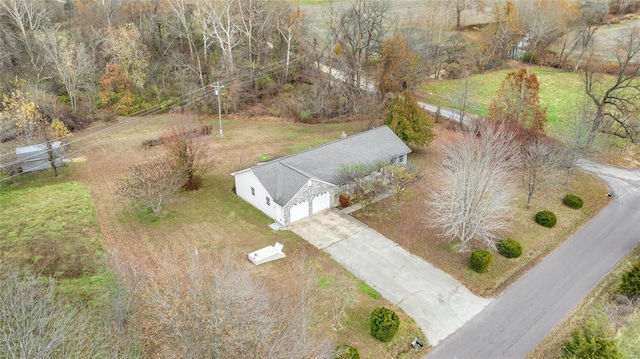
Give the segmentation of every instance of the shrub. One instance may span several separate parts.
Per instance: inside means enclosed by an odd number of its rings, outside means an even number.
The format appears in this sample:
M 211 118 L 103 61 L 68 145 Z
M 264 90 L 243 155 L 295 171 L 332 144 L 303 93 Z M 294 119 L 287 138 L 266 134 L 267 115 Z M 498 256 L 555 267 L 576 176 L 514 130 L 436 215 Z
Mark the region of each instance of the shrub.
M 583 327 L 575 329 L 571 335 L 571 339 L 564 342 L 561 351 L 561 358 L 583 359 L 592 358 L 599 358 L 618 359 L 624 358 L 615 339 L 609 339 L 613 336 L 606 332 L 605 328 L 600 324 L 593 320 L 588 320 Z
M 632 268 L 623 275 L 618 290 L 619 293 L 629 296 L 633 296 L 640 295 L 640 262 L 634 264 Z
M 553 228 L 556 224 L 557 222 L 557 218 L 555 214 L 550 211 L 546 210 L 536 213 L 535 218 L 536 223 L 549 228 Z
M 564 197 L 563 202 L 567 207 L 574 209 L 578 209 L 582 208 L 584 203 L 582 198 L 578 197 L 579 196 L 569 194 Z
M 340 194 L 339 196 L 339 200 L 340 206 L 345 208 L 350 206 L 350 196 L 347 194 Z
M 390 341 L 394 336 L 398 330 L 400 323 L 400 319 L 394 311 L 384 307 L 377 308 L 371 313 L 370 320 L 371 335 L 375 338 L 381 341 Z
M 358 351 L 357 348 L 347 344 L 341 344 L 337 346 L 336 351 L 335 359 L 360 359 L 360 356 Z
M 522 252 L 522 247 L 520 243 L 513 239 L 507 238 L 499 241 L 497 245 L 498 252 L 502 255 L 507 258 L 517 258 L 521 256 Z
M 493 259 L 492 253 L 487 250 L 479 249 L 472 251 L 470 258 L 470 267 L 475 271 L 479 273 L 483 273 L 487 271 L 491 264 Z

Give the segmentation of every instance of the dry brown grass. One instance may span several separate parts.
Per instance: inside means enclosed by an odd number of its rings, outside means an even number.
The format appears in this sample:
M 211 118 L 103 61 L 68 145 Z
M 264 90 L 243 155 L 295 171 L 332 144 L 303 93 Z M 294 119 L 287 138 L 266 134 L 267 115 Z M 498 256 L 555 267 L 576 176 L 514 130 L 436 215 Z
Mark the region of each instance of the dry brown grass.
M 161 217 L 155 217 L 142 211 L 132 209 L 128 202 L 114 195 L 115 181 L 128 165 L 140 163 L 163 152 L 161 145 L 147 150 L 142 148 L 142 141 L 157 137 L 170 126 L 185 120 L 184 116 L 164 115 L 135 130 L 93 138 L 92 142 L 102 144 L 79 152 L 74 156 L 83 159 L 73 164 L 70 176 L 87 187 L 92 196 L 108 250 L 117 252 L 117 258 L 124 262 L 119 268 L 130 268 L 138 273 L 159 269 L 158 261 L 168 251 L 177 255 L 181 253 L 214 251 L 237 259 L 242 267 L 274 291 L 291 292 L 298 272 L 297 259 L 304 258 L 317 264 L 319 278 L 349 278 L 356 288 L 360 283 L 327 255 L 287 231 L 274 231 L 268 228 L 268 218 L 232 193 L 233 179 L 230 172 L 255 164 L 261 155 L 275 156 L 292 153 L 320 143 L 339 138 L 341 132 L 353 133 L 362 131 L 363 123 L 352 123 L 317 125 L 304 125 L 271 118 L 253 118 L 249 120 L 238 117 L 227 118 L 223 123 L 224 139 L 219 140 L 217 118 L 210 118 L 207 122 L 213 126 L 213 134 L 207 138 L 208 150 L 216 166 L 206 175 L 203 188 L 197 192 L 184 192 L 179 194 L 173 203 L 166 206 Z M 414 335 L 422 335 L 417 325 L 400 310 L 383 299 L 376 299 L 358 292 L 358 304 L 348 311 L 349 317 L 342 321 L 345 328 L 338 332 L 331 329 L 329 310 L 325 302 L 332 296 L 332 287 L 328 284 L 322 291 L 318 321 L 314 330 L 335 340 L 355 345 L 360 351 L 362 358 L 393 358 L 407 349 Z M 392 343 L 379 343 L 368 334 L 368 317 L 372 310 L 383 305 L 396 309 L 404 324 Z M 277 241 L 283 243 L 287 259 L 256 267 L 246 259 L 246 254 Z M 425 354 L 424 350 L 420 353 L 412 352 L 403 358 L 416 358 Z M 72 151 L 88 146 L 89 142 L 79 142 Z
M 588 174 L 577 172 L 568 187 L 558 186 L 535 195 L 530 208 L 525 210 L 526 198 L 524 189 L 520 190 L 515 204 L 517 208 L 512 217 L 512 227 L 501 236 L 517 239 L 523 246 L 523 256 L 517 259 L 507 259 L 496 253 L 491 269 L 487 273 L 479 274 L 470 269 L 468 265 L 468 253 L 459 253 L 454 248 L 455 243 L 447 243 L 445 239 L 439 237 L 436 230 L 428 227 L 424 219 L 429 210 L 426 203 L 431 187 L 430 177 L 434 175 L 434 167 L 440 159 L 440 149 L 444 142 L 453 133 L 439 126 L 436 141 L 426 147 L 417 149 L 410 155 L 409 160 L 423 170 L 422 176 L 412 187 L 413 195 L 399 210 L 390 212 L 382 209 L 393 207 L 389 202 L 380 204 L 377 211 L 372 211 L 369 216 L 359 213 L 355 214 L 358 218 L 411 252 L 421 257 L 454 277 L 476 294 L 487 297 L 494 297 L 567 239 L 573 233 L 584 225 L 608 203 L 607 188 L 594 177 Z M 553 211 L 558 217 L 558 224 L 552 230 L 536 224 L 533 218 L 536 212 L 544 209 Z M 584 199 L 586 205 L 579 211 L 573 210 L 563 205 L 562 198 L 569 193 L 576 194 Z

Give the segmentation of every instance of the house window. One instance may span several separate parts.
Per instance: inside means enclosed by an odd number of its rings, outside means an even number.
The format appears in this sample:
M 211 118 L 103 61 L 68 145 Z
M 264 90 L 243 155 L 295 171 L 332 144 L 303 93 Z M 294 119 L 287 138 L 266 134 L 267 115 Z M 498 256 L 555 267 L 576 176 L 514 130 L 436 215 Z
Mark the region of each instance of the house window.
M 255 188 L 253 187 L 251 187 L 251 193 L 254 197 L 255 195 Z
M 265 197 L 266 199 L 266 203 L 269 207 L 270 206 L 270 202 L 271 202 L 269 197 Z

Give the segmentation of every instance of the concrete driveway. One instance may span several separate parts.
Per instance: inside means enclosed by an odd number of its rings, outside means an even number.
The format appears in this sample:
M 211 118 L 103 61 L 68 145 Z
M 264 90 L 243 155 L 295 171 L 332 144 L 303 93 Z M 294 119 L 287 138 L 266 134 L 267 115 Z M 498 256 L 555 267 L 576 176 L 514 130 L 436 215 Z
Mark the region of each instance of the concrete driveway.
M 476 296 L 447 274 L 437 269 L 420 258 L 409 253 L 393 242 L 361 222 L 336 209 L 330 209 L 294 223 L 288 228 L 310 243 L 328 253 L 339 263 L 356 276 L 378 291 L 385 298 L 402 309 L 416 321 L 427 337 L 430 344 L 435 345 L 461 327 L 483 309 L 491 301 Z

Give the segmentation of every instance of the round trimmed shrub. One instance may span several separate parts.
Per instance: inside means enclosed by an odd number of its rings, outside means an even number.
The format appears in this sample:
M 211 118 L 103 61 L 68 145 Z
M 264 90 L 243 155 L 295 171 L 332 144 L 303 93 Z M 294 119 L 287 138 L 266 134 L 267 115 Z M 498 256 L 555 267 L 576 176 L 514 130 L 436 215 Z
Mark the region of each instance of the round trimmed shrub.
M 584 203 L 582 198 L 578 197 L 579 196 L 568 194 L 570 195 L 566 195 L 563 199 L 563 203 L 568 207 L 574 209 L 578 209 L 582 208 Z
M 394 311 L 384 307 L 379 307 L 372 312 L 370 318 L 370 323 L 371 335 L 375 338 L 381 341 L 390 341 L 394 336 L 398 330 L 400 323 L 400 319 Z
M 347 344 L 341 344 L 337 346 L 335 359 L 360 359 L 360 356 L 358 351 L 357 348 Z
M 640 295 L 640 262 L 634 264 L 634 266 L 622 276 L 620 284 L 618 290 L 620 293 L 631 297 L 632 296 Z
M 507 258 L 519 258 L 522 254 L 522 247 L 520 243 L 516 240 L 510 238 L 506 238 L 501 240 L 497 244 L 497 249 L 500 254 Z
M 477 249 L 472 251 L 470 258 L 470 267 L 475 271 L 479 273 L 485 273 L 489 268 L 492 263 L 493 257 L 492 253 L 490 251 L 482 249 Z
M 535 219 L 536 223 L 537 223 L 548 228 L 552 228 L 556 225 L 557 221 L 557 219 L 556 215 L 552 212 L 547 210 L 544 210 L 537 213 L 536 212 Z

